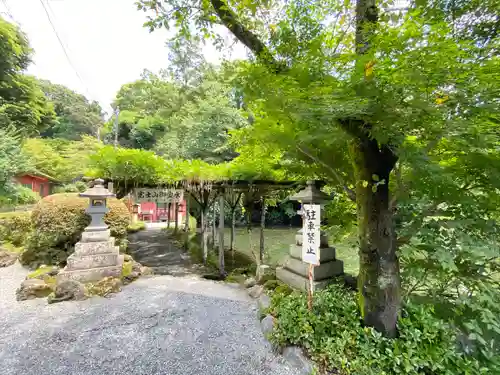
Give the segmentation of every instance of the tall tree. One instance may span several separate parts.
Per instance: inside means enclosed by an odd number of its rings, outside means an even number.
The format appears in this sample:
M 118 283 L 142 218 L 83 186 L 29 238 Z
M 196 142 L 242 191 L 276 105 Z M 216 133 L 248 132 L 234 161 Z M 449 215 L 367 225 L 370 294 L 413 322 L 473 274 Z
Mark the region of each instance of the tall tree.
M 390 336 L 395 336 L 400 305 L 400 284 L 398 246 L 406 238 L 397 238 L 394 216 L 400 196 L 405 190 L 400 178 L 406 170 L 420 170 L 423 165 L 441 178 L 440 196 L 434 195 L 434 203 L 448 202 L 447 191 L 454 190 L 456 182 L 441 175 L 442 164 L 433 159 L 437 147 L 448 147 L 450 141 L 466 140 L 468 150 L 493 149 L 494 141 L 491 136 L 499 124 L 493 115 L 500 105 L 495 99 L 496 75 L 500 68 L 497 58 L 493 57 L 498 40 L 486 45 L 467 38 L 454 38 L 450 25 L 421 17 L 421 9 L 411 9 L 406 14 L 394 16 L 393 1 L 358 0 L 354 3 L 341 1 L 325 1 L 275 3 L 216 0 L 183 2 L 184 1 L 139 1 L 144 8 L 153 9 L 158 15 L 146 24 L 152 29 L 175 22 L 180 26 L 180 35 L 189 39 L 191 34 L 216 35 L 216 25 L 222 24 L 255 55 L 255 61 L 241 65 L 241 72 L 246 76 L 245 89 L 252 111 L 256 113 L 254 129 L 275 129 L 275 136 L 266 131 L 256 137 L 279 140 L 285 151 L 297 158 L 316 163 L 330 175 L 357 204 L 360 265 L 359 285 L 360 307 L 365 323 Z M 194 21 L 198 32 L 188 26 Z M 496 156 L 491 153 L 485 158 L 493 160 Z
M 30 62 L 32 52 L 26 37 L 17 26 L 9 23 L 0 17 L 0 127 L 5 129 L 14 126 L 22 135 L 35 135 L 54 122 L 54 113 L 52 105 L 47 101 L 34 78 L 23 74 Z
M 46 80 L 41 80 L 40 85 L 47 99 L 53 103 L 56 116 L 56 120 L 54 124 L 44 131 L 41 135 L 46 137 L 57 138 L 62 138 L 70 140 L 76 140 L 80 139 L 82 135 L 97 135 L 98 130 L 103 126 L 102 109 L 98 103 L 94 101 L 89 101 L 82 95 L 62 85 L 54 84 Z

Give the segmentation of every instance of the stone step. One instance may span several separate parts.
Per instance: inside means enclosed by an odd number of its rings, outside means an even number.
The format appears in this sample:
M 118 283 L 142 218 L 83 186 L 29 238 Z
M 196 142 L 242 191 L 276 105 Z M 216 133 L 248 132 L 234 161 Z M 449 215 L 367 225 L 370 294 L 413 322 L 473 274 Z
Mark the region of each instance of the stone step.
M 122 264 L 108 267 L 104 267 L 88 269 L 72 270 L 63 269 L 57 276 L 57 283 L 68 280 L 74 280 L 82 283 L 95 282 L 101 280 L 106 277 L 120 277 L 122 272 Z
M 314 280 L 318 281 L 344 274 L 343 267 L 343 262 L 340 260 L 334 260 L 332 261 L 326 262 L 314 267 Z M 283 266 L 289 270 L 293 272 L 306 278 L 308 278 L 309 268 L 309 264 L 295 258 L 289 257 L 285 262 Z
M 298 275 L 291 271 L 281 267 L 276 268 L 276 275 L 277 279 L 288 285 L 292 287 L 306 292 L 309 288 L 309 279 L 303 276 Z M 336 280 L 334 279 L 325 279 L 327 280 L 315 281 L 313 282 L 315 290 L 323 289 Z
M 109 230 L 97 231 L 84 231 L 82 234 L 81 242 L 85 243 L 90 242 L 99 242 L 108 241 L 110 237 L 110 230 L 108 229 Z
M 319 252 L 320 256 L 320 263 L 331 261 L 336 259 L 336 254 L 335 249 L 334 247 L 331 247 L 327 248 L 321 248 Z M 290 250 L 289 252 L 290 256 L 297 259 L 302 260 L 302 246 L 296 245 L 290 245 Z
M 72 254 L 67 260 L 67 264 L 66 268 L 69 270 L 75 270 L 96 268 L 103 267 L 116 266 L 119 262 L 119 253 L 109 253 L 107 254 L 101 254 L 87 255 L 81 256 L 76 254 Z
M 75 244 L 75 253 L 82 256 L 87 255 L 99 254 L 104 253 L 118 252 L 115 246 L 115 238 L 111 237 L 105 241 L 95 242 L 79 242 Z

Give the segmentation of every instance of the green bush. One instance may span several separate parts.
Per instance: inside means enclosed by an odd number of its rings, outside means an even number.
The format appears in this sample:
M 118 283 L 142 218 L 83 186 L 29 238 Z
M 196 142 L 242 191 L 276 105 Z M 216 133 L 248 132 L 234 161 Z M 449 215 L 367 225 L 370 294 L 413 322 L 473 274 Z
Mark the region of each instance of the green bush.
M 24 244 L 26 239 L 31 231 L 31 212 L 10 212 L 0 214 L 0 242 L 9 242 L 16 246 L 20 246 Z
M 130 233 L 135 233 L 146 229 L 146 223 L 142 221 L 138 221 L 135 223 L 131 223 L 127 228 L 127 232 Z
M 33 229 L 32 235 L 28 239 L 26 249 L 20 257 L 21 263 L 33 267 L 37 267 L 41 264 L 51 264 L 56 265 L 65 263 L 67 256 L 73 252 L 74 246 L 80 239 L 84 229 L 90 222 L 90 217 L 84 212 L 88 205 L 88 199 L 79 197 L 78 194 L 70 193 L 50 195 L 39 202 L 34 209 L 31 216 Z M 126 238 L 127 228 L 129 224 L 129 212 L 126 206 L 122 201 L 113 198 L 108 200 L 108 207 L 110 211 L 105 215 L 104 220 L 109 227 L 112 235 L 116 238 L 118 244 Z
M 84 192 L 88 187 L 86 183 L 82 181 L 77 181 L 76 183 L 66 184 L 59 186 L 55 187 L 54 189 L 54 193 L 73 193 Z
M 458 350 L 457 333 L 449 323 L 436 317 L 431 307 L 422 305 L 406 305 L 398 324 L 399 337 L 395 339 L 386 339 L 373 329 L 363 326 L 356 302 L 356 295 L 338 285 L 333 285 L 327 289 L 316 292 L 314 296 L 313 311 L 307 309 L 307 298 L 305 294 L 296 292 L 290 294 L 276 293 L 272 296 L 271 314 L 276 317 L 277 325 L 271 336 L 271 340 L 278 345 L 292 344 L 301 346 L 319 365 L 320 369 L 343 375 L 416 374 L 435 375 L 470 374 L 493 373 L 494 366 L 493 362 L 480 362 Z

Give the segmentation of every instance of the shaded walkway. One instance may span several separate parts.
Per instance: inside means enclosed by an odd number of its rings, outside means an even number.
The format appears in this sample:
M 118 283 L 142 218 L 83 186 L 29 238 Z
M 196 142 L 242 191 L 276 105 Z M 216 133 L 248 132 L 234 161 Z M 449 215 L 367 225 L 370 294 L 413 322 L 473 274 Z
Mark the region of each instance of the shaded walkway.
M 154 273 L 158 275 L 162 275 L 183 276 L 195 273 L 197 268 L 191 264 L 189 256 L 185 251 L 177 246 L 169 237 L 168 233 L 162 230 L 158 227 L 152 227 L 152 228 L 129 235 L 128 253 L 138 262 L 153 269 Z

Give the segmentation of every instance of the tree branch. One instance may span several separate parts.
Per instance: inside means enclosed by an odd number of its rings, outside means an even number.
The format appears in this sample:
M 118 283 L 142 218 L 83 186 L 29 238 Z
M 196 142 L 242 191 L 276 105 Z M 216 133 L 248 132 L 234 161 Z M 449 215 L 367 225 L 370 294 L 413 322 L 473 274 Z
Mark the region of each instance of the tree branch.
M 346 186 L 345 183 L 339 174 L 332 168 L 327 164 L 321 160 L 305 150 L 298 145 L 296 145 L 297 150 L 302 153 L 313 161 L 314 161 L 320 164 L 330 172 L 342 187 L 344 191 L 351 200 L 355 202 L 356 200 L 356 196 L 354 191 Z
M 236 14 L 230 9 L 228 4 L 222 0 L 210 0 L 211 3 L 216 13 L 224 26 L 241 42 L 255 54 L 259 61 L 268 66 L 274 73 L 279 73 L 285 70 L 285 65 L 277 61 L 273 56 L 265 44 L 252 32 L 245 27 L 238 19 Z

